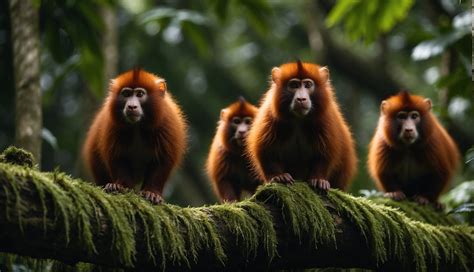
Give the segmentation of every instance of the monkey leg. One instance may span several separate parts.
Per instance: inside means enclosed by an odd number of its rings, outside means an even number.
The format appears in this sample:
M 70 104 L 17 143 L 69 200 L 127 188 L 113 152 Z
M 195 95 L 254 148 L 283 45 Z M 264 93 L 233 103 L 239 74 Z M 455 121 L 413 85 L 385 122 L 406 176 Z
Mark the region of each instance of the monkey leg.
M 105 185 L 104 190 L 109 193 L 114 192 L 123 192 L 134 187 L 134 181 L 132 175 L 132 170 L 129 166 L 129 163 L 123 160 L 116 160 L 112 162 L 110 168 L 110 175 L 113 180 Z
M 309 166 L 311 170 L 310 171 L 310 178 L 306 181 L 314 188 L 319 189 L 325 191 L 332 187 L 331 186 L 330 182 L 325 178 L 321 178 L 323 177 L 327 177 L 328 176 L 328 172 L 327 167 L 328 169 L 328 164 L 326 159 L 322 160 L 317 158 L 313 158 L 311 161 Z
M 233 185 L 231 181 L 226 180 L 222 180 L 218 182 L 217 187 L 218 192 L 221 202 L 227 201 L 228 202 L 240 201 L 241 197 L 241 190 L 240 190 Z
M 168 164 L 164 165 L 154 165 L 149 168 L 145 176 L 143 187 L 140 195 L 154 204 L 161 204 L 164 200 L 162 194 L 165 185 L 170 175 L 172 168 L 172 164 Z

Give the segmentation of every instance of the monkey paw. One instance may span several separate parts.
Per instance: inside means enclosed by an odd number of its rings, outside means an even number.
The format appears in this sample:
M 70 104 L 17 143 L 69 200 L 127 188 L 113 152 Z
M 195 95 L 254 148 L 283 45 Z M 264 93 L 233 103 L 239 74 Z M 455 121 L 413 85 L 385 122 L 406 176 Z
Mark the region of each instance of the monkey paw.
M 126 190 L 125 187 L 119 184 L 113 183 L 107 183 L 104 188 L 104 191 L 108 193 L 117 192 L 122 192 Z
M 396 191 L 392 192 L 387 192 L 383 195 L 396 201 L 400 201 L 405 199 L 406 197 L 406 195 L 401 191 Z
M 327 190 L 331 187 L 329 181 L 324 179 L 312 178 L 308 180 L 309 184 L 314 188 L 320 189 L 324 191 L 329 191 Z
M 284 173 L 275 176 L 270 179 L 270 182 L 273 183 L 279 183 L 292 185 L 294 182 L 294 180 L 292 176 L 288 173 Z
M 140 194 L 142 197 L 151 202 L 151 203 L 156 205 L 159 204 L 163 203 L 164 200 L 160 194 L 149 191 L 141 191 Z
M 444 204 L 441 203 L 437 201 L 433 203 L 434 208 L 439 211 L 445 210 L 443 209 L 445 208 Z
M 418 203 L 420 205 L 426 205 L 430 203 L 429 199 L 425 197 L 420 195 L 416 195 L 415 197 L 414 195 L 414 201 Z

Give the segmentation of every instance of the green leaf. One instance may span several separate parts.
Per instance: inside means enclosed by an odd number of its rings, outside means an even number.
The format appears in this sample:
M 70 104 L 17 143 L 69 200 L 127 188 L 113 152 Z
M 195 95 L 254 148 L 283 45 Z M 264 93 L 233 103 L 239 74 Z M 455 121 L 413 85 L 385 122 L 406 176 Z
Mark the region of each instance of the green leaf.
M 454 209 L 449 212 L 448 213 L 448 214 L 455 213 L 474 213 L 474 203 L 465 203 L 467 204 L 463 204 L 458 207 Z
M 378 36 L 391 30 L 397 22 L 405 18 L 414 2 L 413 0 L 386 0 L 382 1 L 376 0 L 338 0 L 335 6 L 330 12 L 326 20 L 326 26 L 332 27 L 338 24 L 342 25 L 345 32 L 351 39 L 356 40 L 361 39 L 368 43 L 373 42 Z
M 412 52 L 411 56 L 413 60 L 423 60 L 439 55 L 446 50 L 446 48 L 450 46 L 458 41 L 470 33 L 469 27 L 465 27 L 456 29 L 444 35 L 439 36 L 434 39 L 422 42 L 415 47 Z

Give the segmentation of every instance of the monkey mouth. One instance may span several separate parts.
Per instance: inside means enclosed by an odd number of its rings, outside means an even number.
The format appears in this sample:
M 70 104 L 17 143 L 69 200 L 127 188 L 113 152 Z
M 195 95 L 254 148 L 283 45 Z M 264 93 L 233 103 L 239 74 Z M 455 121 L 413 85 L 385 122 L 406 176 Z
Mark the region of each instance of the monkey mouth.
M 300 116 L 300 117 L 304 116 L 308 114 L 310 110 L 310 108 L 304 105 L 295 105 L 292 111 L 296 116 Z
M 402 135 L 401 140 L 403 143 L 408 144 L 413 144 L 416 140 L 417 139 L 416 135 L 412 134 L 406 133 Z
M 140 121 L 142 117 L 142 115 L 137 112 L 131 111 L 126 111 L 125 113 L 125 117 L 126 121 L 133 124 L 134 123 L 136 123 Z
M 235 137 L 234 139 L 235 143 L 239 146 L 243 146 L 244 145 L 245 137 Z

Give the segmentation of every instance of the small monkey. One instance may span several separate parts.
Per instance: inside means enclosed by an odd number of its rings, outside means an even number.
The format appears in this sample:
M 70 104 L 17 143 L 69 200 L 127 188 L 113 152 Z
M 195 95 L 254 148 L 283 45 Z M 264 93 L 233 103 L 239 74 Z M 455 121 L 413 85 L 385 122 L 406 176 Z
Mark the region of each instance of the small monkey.
M 455 143 L 431 111 L 432 103 L 430 99 L 410 94 L 404 91 L 383 101 L 380 106 L 380 118 L 374 135 L 369 146 L 368 167 L 370 173 L 379 189 L 385 192 L 385 196 L 397 200 L 401 200 L 411 196 L 417 202 L 422 205 L 432 203 L 438 208 L 443 207 L 438 201 L 439 196 L 448 186 L 459 163 L 460 155 Z
M 352 136 L 348 127 L 339 109 L 329 78 L 329 72 L 327 68 L 315 64 L 298 62 L 288 63 L 272 69 L 271 76 L 271 86 L 264 96 L 262 103 L 248 137 L 247 152 L 259 177 L 267 182 L 275 182 L 287 184 L 292 184 L 296 178 L 307 182 L 312 186 L 326 191 L 331 187 L 346 190 L 356 170 L 357 161 Z
M 162 195 L 164 186 L 171 172 L 179 164 L 186 148 L 186 124 L 182 112 L 169 93 L 164 79 L 147 72 L 139 68 L 136 68 L 120 75 L 111 82 L 108 96 L 95 118 L 89 130 L 83 149 L 83 155 L 86 165 L 92 173 L 97 184 L 105 186 L 107 192 L 119 191 L 125 188 L 133 188 L 143 181 L 141 193 L 143 197 L 155 204 L 162 202 Z
M 253 194 L 257 187 L 262 182 L 253 177 L 249 162 L 244 154 L 245 144 L 249 129 L 258 110 L 255 106 L 249 103 L 241 97 L 238 101 L 221 110 L 220 118 L 216 134 L 213 140 L 207 160 L 207 172 L 212 182 L 214 190 L 221 202 L 226 201 L 239 201 L 243 190 Z

